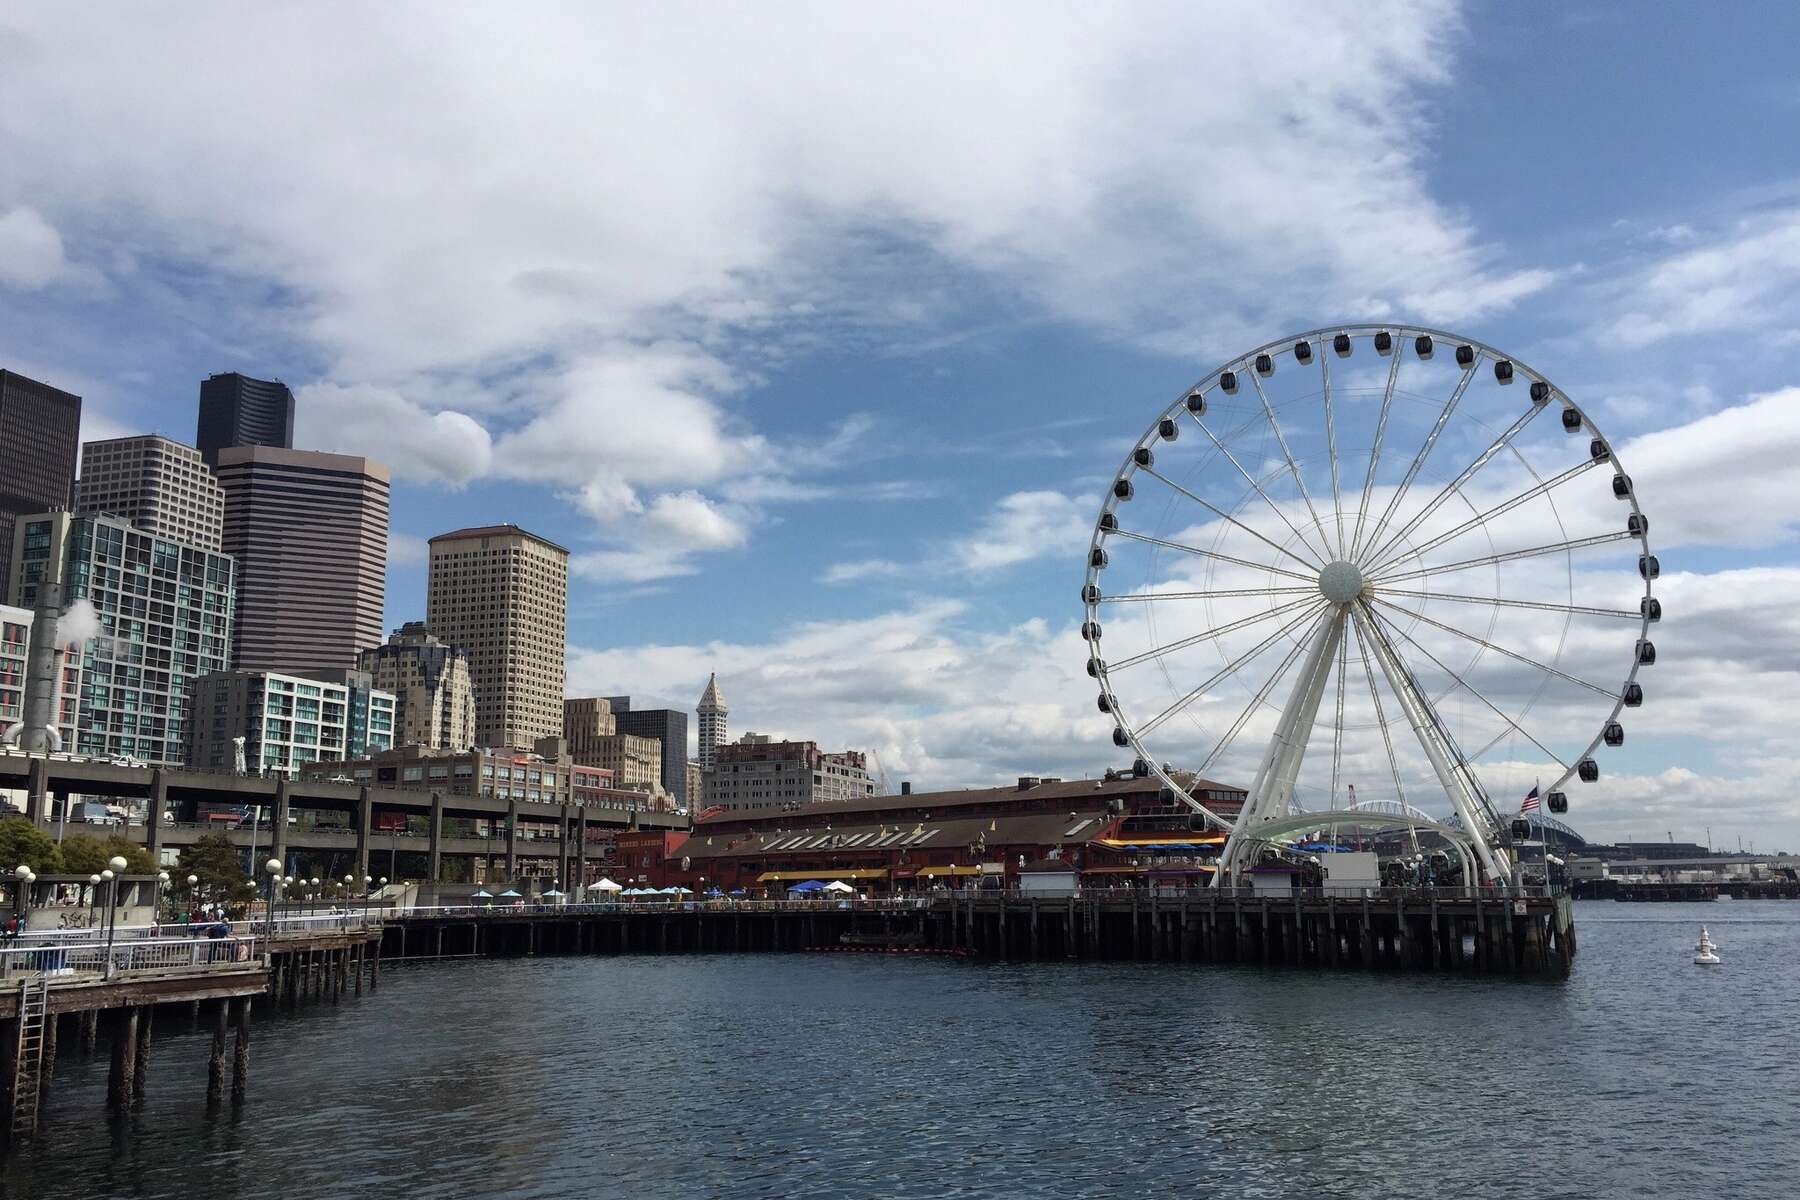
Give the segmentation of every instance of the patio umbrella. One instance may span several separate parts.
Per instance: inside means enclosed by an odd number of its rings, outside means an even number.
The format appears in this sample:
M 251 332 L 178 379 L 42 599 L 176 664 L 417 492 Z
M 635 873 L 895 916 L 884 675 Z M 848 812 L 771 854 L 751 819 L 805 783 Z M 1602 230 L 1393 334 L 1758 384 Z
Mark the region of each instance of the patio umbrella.
M 546 898 L 561 897 L 565 894 L 564 893 L 554 888 L 541 894 Z
M 510 888 L 500 894 L 500 898 L 520 898 L 520 893 Z
M 470 898 L 475 899 L 490 899 L 494 898 L 492 895 L 484 890 L 479 890 Z
M 822 890 L 835 893 L 853 893 L 855 889 L 839 880 L 834 880 L 824 886 Z
M 589 885 L 589 890 L 617 893 L 624 891 L 623 886 L 605 877 Z

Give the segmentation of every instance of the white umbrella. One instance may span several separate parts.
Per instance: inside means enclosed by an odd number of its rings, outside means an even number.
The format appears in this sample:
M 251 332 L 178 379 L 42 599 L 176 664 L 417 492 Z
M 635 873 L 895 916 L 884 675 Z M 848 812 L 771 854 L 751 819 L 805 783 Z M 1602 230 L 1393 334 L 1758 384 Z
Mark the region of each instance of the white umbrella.
M 855 889 L 840 880 L 835 880 L 825 885 L 823 890 L 835 893 L 853 893 Z

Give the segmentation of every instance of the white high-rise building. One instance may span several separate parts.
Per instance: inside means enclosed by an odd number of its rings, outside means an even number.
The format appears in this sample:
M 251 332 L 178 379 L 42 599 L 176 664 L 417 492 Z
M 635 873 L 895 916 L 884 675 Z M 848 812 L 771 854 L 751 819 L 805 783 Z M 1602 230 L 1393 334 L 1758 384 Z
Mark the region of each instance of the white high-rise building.
M 716 750 L 727 742 L 728 710 L 718 686 L 715 673 L 709 676 L 709 682 L 697 706 L 698 728 L 698 761 L 703 771 L 711 771 L 714 767 Z

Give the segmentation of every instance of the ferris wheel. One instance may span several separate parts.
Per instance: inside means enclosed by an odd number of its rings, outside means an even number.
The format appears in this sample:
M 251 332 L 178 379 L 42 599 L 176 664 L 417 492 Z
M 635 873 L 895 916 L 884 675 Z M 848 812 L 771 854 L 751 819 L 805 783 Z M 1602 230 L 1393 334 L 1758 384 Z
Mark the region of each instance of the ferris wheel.
M 1506 812 L 1533 788 L 1551 813 L 1567 812 L 1569 786 L 1600 779 L 1599 753 L 1625 745 L 1623 711 L 1644 703 L 1639 673 L 1656 661 L 1649 628 L 1662 614 L 1652 587 L 1660 572 L 1634 482 L 1590 415 L 1546 378 L 1497 349 L 1446 331 L 1388 325 L 1328 328 L 1270 342 L 1222 365 L 1155 415 L 1109 483 L 1088 549 L 1082 635 L 1112 737 L 1185 804 L 1229 833 L 1214 881 L 1228 879 L 1267 849 L 1337 824 L 1422 821 L 1459 842 L 1472 874 L 1508 879 Z M 1248 781 L 1248 795 L 1234 817 L 1218 810 L 1216 778 Z

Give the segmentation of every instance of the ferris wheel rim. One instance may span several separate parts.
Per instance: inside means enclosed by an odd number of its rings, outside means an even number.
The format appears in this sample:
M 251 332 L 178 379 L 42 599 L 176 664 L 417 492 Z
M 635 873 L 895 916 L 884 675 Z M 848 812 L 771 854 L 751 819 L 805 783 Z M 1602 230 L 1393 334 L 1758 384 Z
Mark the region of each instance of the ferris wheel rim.
M 1279 565 L 1246 562 L 1215 552 L 1213 558 L 1296 577 L 1301 573 L 1291 569 L 1292 562 L 1321 569 L 1338 560 L 1328 558 L 1316 564 L 1305 560 L 1318 557 L 1318 548 L 1310 544 L 1252 476 L 1194 414 L 1194 421 L 1258 495 L 1282 517 L 1306 557 L 1284 548 L 1157 471 L 1151 462 L 1138 460 L 1139 452 L 1160 443 L 1160 432 L 1172 418 L 1178 421 L 1190 398 L 1212 396 L 1227 372 L 1243 371 L 1257 396 L 1309 513 L 1297 517 L 1311 516 L 1310 528 L 1319 535 L 1328 557 L 1331 549 L 1328 523 L 1320 518 L 1274 411 L 1260 383 L 1256 365 L 1261 356 L 1292 356 L 1302 342 L 1313 348 L 1320 362 L 1326 433 L 1333 481 L 1332 505 L 1328 514 L 1341 523 L 1347 518 L 1340 488 L 1340 466 L 1337 450 L 1337 432 L 1331 398 L 1330 343 L 1340 335 L 1358 339 L 1386 333 L 1392 340 L 1391 356 L 1389 385 L 1384 397 L 1383 422 L 1393 397 L 1393 379 L 1408 348 L 1421 336 L 1472 349 L 1474 355 L 1457 390 L 1458 396 L 1484 363 L 1508 363 L 1513 374 L 1532 384 L 1542 384 L 1548 389 L 1542 403 L 1536 398 L 1495 447 L 1442 490 L 1453 494 L 1502 447 L 1519 453 L 1509 440 L 1541 410 L 1558 406 L 1575 414 L 1578 423 L 1565 429 L 1590 432 L 1596 446 L 1605 446 L 1605 456 L 1591 458 L 1545 479 L 1526 463 L 1534 485 L 1521 494 L 1480 513 L 1427 545 L 1444 545 L 1477 524 L 1539 496 L 1549 497 L 1550 490 L 1591 470 L 1608 467 L 1614 476 L 1626 480 L 1626 491 L 1615 494 L 1626 503 L 1627 531 L 1590 542 L 1567 538 L 1543 550 L 1567 556 L 1591 543 L 1636 541 L 1643 583 L 1639 613 L 1612 609 L 1607 615 L 1636 619 L 1639 651 L 1635 652 L 1621 686 L 1605 690 L 1584 680 L 1576 680 L 1613 700 L 1597 731 L 1572 762 L 1565 762 L 1560 755 L 1550 755 L 1563 770 L 1547 791 L 1557 791 L 1579 772 L 1582 764 L 1591 760 L 1627 704 L 1627 698 L 1643 666 L 1641 647 L 1648 644 L 1653 608 L 1655 573 L 1641 566 L 1655 561 L 1640 498 L 1616 447 L 1582 406 L 1535 367 L 1479 339 L 1429 325 L 1406 323 L 1363 322 L 1321 326 L 1270 340 L 1221 362 L 1181 392 L 1151 419 L 1143 434 L 1134 441 L 1114 475 L 1090 535 L 1083 593 L 1084 622 L 1083 634 L 1088 646 L 1090 670 L 1101 688 L 1103 707 L 1113 715 L 1116 742 L 1133 750 L 1165 786 L 1207 818 L 1227 829 L 1235 824 L 1188 795 L 1142 742 L 1152 728 L 1139 731 L 1144 722 L 1127 720 L 1111 682 L 1110 672 L 1120 665 L 1106 663 L 1096 637 L 1087 637 L 1089 629 L 1098 630 L 1101 603 L 1108 602 L 1098 585 L 1105 562 L 1105 543 L 1112 537 L 1158 542 L 1144 533 L 1119 528 L 1115 520 L 1121 504 L 1131 493 L 1119 494 L 1118 486 L 1140 474 L 1149 474 L 1201 505 L 1220 519 L 1278 550 L 1286 560 Z M 1402 578 L 1392 578 L 1394 566 L 1418 559 L 1421 553 L 1399 543 L 1442 503 L 1442 495 L 1379 544 L 1406 493 L 1442 429 L 1442 418 L 1414 458 L 1403 487 L 1391 496 L 1382 515 L 1371 529 L 1368 544 L 1360 544 L 1361 530 L 1351 534 L 1352 552 L 1369 552 L 1370 583 L 1387 585 L 1377 590 L 1404 598 L 1412 591 L 1415 599 L 1459 599 L 1505 607 L 1516 602 L 1500 597 L 1457 597 L 1452 594 L 1431 594 L 1421 581 L 1410 588 L 1393 589 L 1392 585 L 1424 580 L 1434 574 L 1450 574 L 1442 567 L 1397 572 Z M 1358 497 L 1366 508 L 1380 452 L 1378 432 L 1368 478 Z M 1522 606 L 1556 608 L 1565 613 L 1564 636 L 1575 613 L 1592 611 L 1589 606 L 1577 606 L 1572 602 L 1567 606 L 1535 605 L 1525 601 Z M 1418 618 L 1415 611 L 1371 596 L 1367 609 L 1380 602 Z M 1197 552 L 1193 548 L 1166 541 L 1158 543 L 1170 549 Z M 1141 598 L 1148 603 L 1176 597 L 1147 593 Z M 1541 673 L 1540 693 L 1550 677 L 1542 675 L 1543 663 L 1527 662 Z M 1497 566 L 1511 556 L 1495 554 L 1484 558 Z M 1245 589 L 1261 596 L 1270 593 L 1270 588 Z M 1124 666 L 1145 659 L 1147 654 L 1125 662 Z M 1480 692 L 1464 683 L 1468 690 L 1480 697 Z M 1295 588 L 1294 594 L 1304 594 L 1305 588 Z M 1119 743 L 1118 733 L 1122 732 L 1125 740 Z

